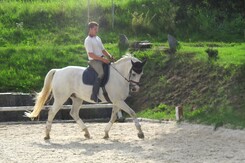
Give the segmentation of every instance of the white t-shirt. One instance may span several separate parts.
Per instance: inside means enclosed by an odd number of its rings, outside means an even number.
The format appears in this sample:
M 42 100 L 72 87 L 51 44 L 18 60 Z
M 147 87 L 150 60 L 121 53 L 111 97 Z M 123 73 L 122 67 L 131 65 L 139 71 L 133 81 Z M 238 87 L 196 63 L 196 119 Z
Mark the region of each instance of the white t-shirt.
M 103 56 L 102 50 L 106 50 L 105 49 L 100 38 L 97 36 L 93 37 L 89 36 L 87 36 L 86 40 L 85 38 L 84 44 L 87 54 L 90 52 L 94 53 L 96 55 L 101 57 L 102 56 Z M 91 57 L 90 58 L 88 54 L 88 59 L 90 60 L 94 60 Z

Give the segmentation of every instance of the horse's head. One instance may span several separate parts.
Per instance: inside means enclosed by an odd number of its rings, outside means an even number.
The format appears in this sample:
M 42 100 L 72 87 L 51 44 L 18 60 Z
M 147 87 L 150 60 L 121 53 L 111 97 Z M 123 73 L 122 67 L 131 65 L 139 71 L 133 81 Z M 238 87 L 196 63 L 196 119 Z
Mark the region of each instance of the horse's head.
M 138 59 L 129 54 L 127 55 L 126 55 L 113 64 L 114 69 L 116 70 L 118 74 L 122 77 L 129 83 L 131 93 L 132 92 L 138 92 L 140 87 L 139 88 L 139 83 L 140 79 L 143 74 L 143 66 L 145 65 L 146 61 L 146 59 L 145 58 L 142 62 Z
M 129 77 L 130 87 L 130 91 L 133 92 L 138 92 L 140 87 L 139 84 L 140 79 L 143 74 L 143 66 L 145 65 L 146 61 L 146 60 L 145 58 L 142 62 L 140 61 L 135 61 L 131 60 L 132 67 L 130 71 Z

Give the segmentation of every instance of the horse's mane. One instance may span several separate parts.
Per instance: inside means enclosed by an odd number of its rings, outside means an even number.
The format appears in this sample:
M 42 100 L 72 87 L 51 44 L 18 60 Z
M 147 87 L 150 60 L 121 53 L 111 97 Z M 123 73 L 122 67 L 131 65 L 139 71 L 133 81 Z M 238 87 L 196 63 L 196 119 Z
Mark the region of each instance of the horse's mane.
M 134 60 L 135 62 L 135 60 L 138 61 L 139 61 L 137 58 L 133 57 L 133 55 L 129 53 L 126 54 L 121 57 L 123 58 L 121 58 L 117 61 L 114 63 L 118 64 L 126 60 Z

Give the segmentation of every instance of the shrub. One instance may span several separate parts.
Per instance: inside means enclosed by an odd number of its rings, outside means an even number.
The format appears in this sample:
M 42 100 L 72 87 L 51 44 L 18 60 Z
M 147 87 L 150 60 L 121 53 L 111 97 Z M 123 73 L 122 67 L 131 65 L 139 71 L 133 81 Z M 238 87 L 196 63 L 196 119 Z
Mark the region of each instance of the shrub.
M 208 54 L 208 59 L 211 60 L 217 60 L 218 58 L 218 50 L 217 49 L 213 49 L 209 48 L 204 51 Z

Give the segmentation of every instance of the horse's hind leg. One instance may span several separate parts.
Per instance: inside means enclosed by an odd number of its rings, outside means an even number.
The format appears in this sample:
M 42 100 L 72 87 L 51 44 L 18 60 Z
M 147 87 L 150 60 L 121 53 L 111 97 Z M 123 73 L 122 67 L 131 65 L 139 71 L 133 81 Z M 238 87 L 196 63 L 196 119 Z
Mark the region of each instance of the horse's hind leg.
M 73 97 L 72 96 L 73 105 L 72 103 L 72 108 L 70 112 L 70 114 L 73 118 L 75 120 L 85 133 L 84 135 L 86 138 L 90 138 L 90 135 L 87 128 L 82 120 L 79 116 L 79 111 L 81 106 L 83 102 L 83 100 Z
M 112 113 L 111 114 L 111 118 L 105 129 L 105 134 L 104 139 L 108 139 L 109 137 L 109 132 L 113 124 L 117 118 L 117 115 L 116 115 L 119 110 L 119 108 L 115 106 L 113 106 Z
M 53 105 L 51 109 L 49 110 L 48 115 L 48 119 L 46 123 L 46 136 L 43 138 L 46 140 L 50 139 L 50 133 L 52 125 L 53 120 L 55 116 L 60 109 L 64 102 L 61 102 L 57 100 L 55 100 Z
M 55 116 L 60 109 L 64 103 L 69 97 L 67 94 L 66 96 L 63 92 L 62 96 L 61 96 L 54 91 L 53 93 L 54 101 L 53 105 L 50 109 L 48 113 L 48 119 L 46 123 L 46 136 L 44 138 L 45 140 L 50 139 L 50 133 L 52 125 L 53 120 Z

